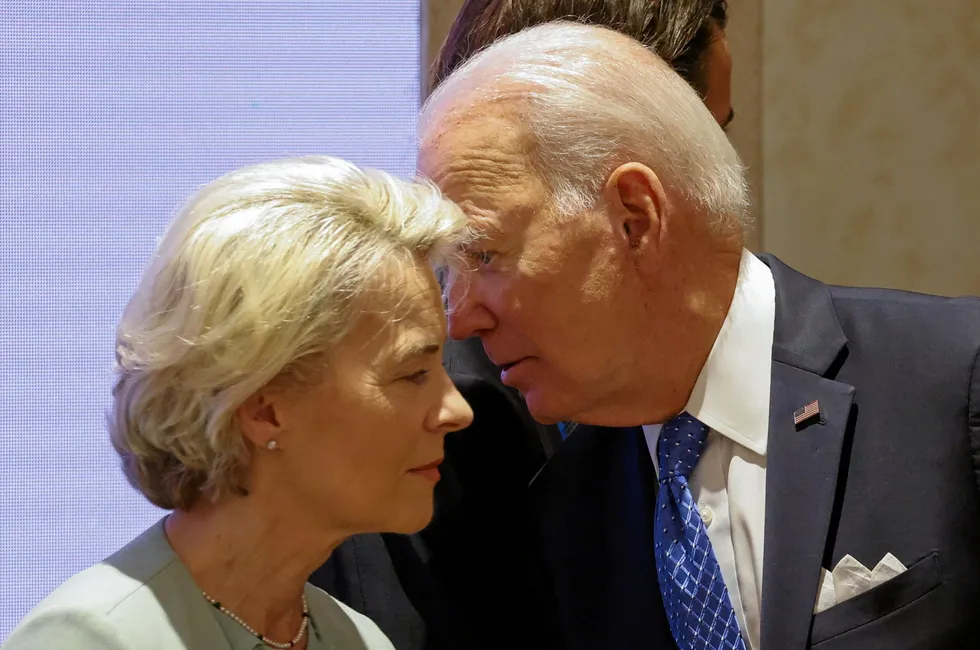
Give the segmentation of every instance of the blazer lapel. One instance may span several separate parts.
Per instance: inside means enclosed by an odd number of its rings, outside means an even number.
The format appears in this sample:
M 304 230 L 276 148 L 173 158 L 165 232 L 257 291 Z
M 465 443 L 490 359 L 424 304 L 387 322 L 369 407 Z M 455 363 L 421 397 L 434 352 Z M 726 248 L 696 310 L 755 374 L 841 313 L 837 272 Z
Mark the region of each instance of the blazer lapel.
M 801 649 L 806 647 L 838 481 L 838 473 L 854 391 L 851 387 L 775 361 L 773 367 L 766 489 L 761 643 L 763 648 Z M 799 431 L 794 424 L 794 411 L 815 400 L 819 402 L 821 420 Z
M 793 650 L 807 647 L 822 564 L 835 505 L 842 454 L 848 443 L 855 388 L 832 378 L 846 354 L 846 340 L 838 322 L 827 286 L 793 271 L 774 258 L 762 256 L 772 271 L 776 289 L 776 311 L 767 463 L 761 642 L 762 647 Z M 819 416 L 797 427 L 793 412 L 815 401 L 819 404 Z
M 555 596 L 553 624 L 561 630 L 565 648 L 588 650 L 656 650 L 675 648 L 666 620 L 658 586 L 653 549 L 653 519 L 656 495 L 656 477 L 640 428 L 614 429 L 581 425 L 576 427 L 532 482 L 530 522 L 537 563 L 546 582 L 545 591 Z

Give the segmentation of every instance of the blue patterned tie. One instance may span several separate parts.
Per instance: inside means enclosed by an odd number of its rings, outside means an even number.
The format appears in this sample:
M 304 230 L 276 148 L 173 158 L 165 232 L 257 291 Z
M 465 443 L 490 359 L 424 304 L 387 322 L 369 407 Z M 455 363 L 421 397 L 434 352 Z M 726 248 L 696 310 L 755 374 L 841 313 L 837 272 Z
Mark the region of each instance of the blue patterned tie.
M 708 427 L 687 413 L 683 413 L 664 424 L 658 442 L 659 482 L 655 522 L 655 545 L 658 579 L 672 634 L 680 650 L 709 649 L 714 650 L 729 649 L 744 650 L 745 646 L 727 589 L 704 525 L 688 485 L 688 477 L 696 465 L 706 442 Z

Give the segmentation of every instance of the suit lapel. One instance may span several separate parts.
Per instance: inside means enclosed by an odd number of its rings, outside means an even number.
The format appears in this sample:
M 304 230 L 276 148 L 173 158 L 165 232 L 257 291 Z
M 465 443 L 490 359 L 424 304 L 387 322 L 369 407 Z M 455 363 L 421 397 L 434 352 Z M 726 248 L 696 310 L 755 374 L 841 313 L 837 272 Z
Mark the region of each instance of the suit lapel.
M 544 569 L 548 592 L 558 596 L 554 602 L 556 622 L 569 649 L 637 650 L 674 648 L 660 597 L 653 551 L 653 519 L 656 496 L 656 479 L 640 428 L 612 429 L 578 425 L 531 484 L 531 527 L 537 562 Z
M 773 367 L 766 489 L 761 643 L 763 648 L 801 649 L 806 647 L 836 490 L 842 450 L 854 393 L 853 387 L 774 361 Z M 818 399 L 823 424 L 816 422 L 798 431 L 793 420 L 793 411 Z
M 837 492 L 842 453 L 847 442 L 855 388 L 832 378 L 846 354 L 846 341 L 826 286 L 786 267 L 774 257 L 762 256 L 773 272 L 776 293 L 776 307 L 767 463 L 761 642 L 762 648 L 802 649 L 807 646 L 820 574 Z M 815 401 L 819 404 L 820 418 L 798 428 L 794 421 L 794 411 Z

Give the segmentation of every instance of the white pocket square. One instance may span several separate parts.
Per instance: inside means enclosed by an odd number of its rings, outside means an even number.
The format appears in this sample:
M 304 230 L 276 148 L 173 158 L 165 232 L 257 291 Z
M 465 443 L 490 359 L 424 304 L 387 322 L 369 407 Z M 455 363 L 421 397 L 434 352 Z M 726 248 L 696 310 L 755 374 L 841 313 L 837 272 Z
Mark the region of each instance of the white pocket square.
M 845 555 L 831 572 L 822 568 L 814 614 L 819 613 L 858 595 L 899 575 L 908 569 L 891 553 L 887 553 L 873 570 L 870 570 L 850 555 Z

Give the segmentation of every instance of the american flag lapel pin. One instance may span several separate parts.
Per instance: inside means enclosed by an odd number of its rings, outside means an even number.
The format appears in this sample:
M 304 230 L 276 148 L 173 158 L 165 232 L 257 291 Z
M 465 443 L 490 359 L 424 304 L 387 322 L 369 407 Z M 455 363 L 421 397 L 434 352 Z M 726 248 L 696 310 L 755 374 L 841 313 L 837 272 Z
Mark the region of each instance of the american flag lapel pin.
M 818 401 L 814 399 L 814 401 L 795 411 L 793 415 L 795 427 L 798 429 L 815 419 L 819 419 L 821 415 Z

